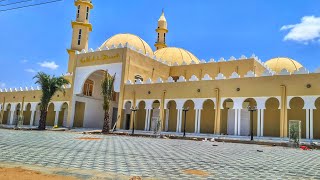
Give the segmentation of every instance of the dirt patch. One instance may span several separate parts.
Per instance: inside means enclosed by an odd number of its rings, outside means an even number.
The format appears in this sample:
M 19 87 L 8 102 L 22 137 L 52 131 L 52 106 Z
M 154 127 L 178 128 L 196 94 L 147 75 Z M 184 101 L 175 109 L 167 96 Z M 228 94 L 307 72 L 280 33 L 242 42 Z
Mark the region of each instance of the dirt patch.
M 204 176 L 208 176 L 209 174 L 207 172 L 199 170 L 194 170 L 190 169 L 188 170 L 184 170 L 185 175 L 186 174 L 193 175 Z
M 14 179 L 25 180 L 37 179 L 46 180 L 57 180 L 55 179 L 64 180 L 76 180 L 76 178 L 72 177 L 45 174 L 35 171 L 23 169 L 18 167 L 19 168 L 4 168 L 0 167 L 0 179 L 3 180 L 16 180 Z
M 81 138 L 75 138 L 78 140 L 88 140 L 86 141 L 94 140 L 92 141 L 97 140 L 101 140 L 101 138 L 94 138 L 88 137 L 85 137 Z

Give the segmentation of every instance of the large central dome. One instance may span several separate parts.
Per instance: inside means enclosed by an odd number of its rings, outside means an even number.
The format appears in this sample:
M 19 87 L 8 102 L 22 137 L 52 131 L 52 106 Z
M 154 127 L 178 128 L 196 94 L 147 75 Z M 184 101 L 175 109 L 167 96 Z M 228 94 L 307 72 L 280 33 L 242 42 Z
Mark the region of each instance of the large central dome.
M 198 58 L 188 51 L 181 48 L 171 47 L 165 47 L 167 48 L 163 48 L 156 51 L 154 53 L 157 58 L 161 58 L 161 59 L 173 64 L 173 63 L 177 63 L 180 65 L 184 62 L 188 64 L 190 64 L 193 60 L 195 63 L 199 63 L 200 62 Z
M 124 44 L 129 43 L 129 45 L 134 47 L 135 49 L 140 50 L 140 48 L 143 52 L 144 53 L 148 53 L 153 56 L 153 52 L 149 45 L 142 39 L 139 37 L 135 35 L 126 33 L 127 34 L 117 34 L 113 36 L 108 39 L 102 44 L 100 48 L 106 47 L 104 46 L 110 47 L 113 45 L 118 46 L 120 43 L 124 45 Z

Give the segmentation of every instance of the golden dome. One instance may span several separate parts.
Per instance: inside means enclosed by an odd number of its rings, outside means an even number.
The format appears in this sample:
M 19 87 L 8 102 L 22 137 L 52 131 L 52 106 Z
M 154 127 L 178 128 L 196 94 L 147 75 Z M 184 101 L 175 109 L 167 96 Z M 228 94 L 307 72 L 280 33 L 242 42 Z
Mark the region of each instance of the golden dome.
M 161 58 L 161 59 L 173 64 L 173 63 L 177 62 L 180 66 L 183 62 L 186 62 L 188 64 L 189 64 L 193 61 L 192 60 L 197 63 L 200 63 L 199 59 L 191 53 L 188 51 L 181 48 L 171 47 L 165 47 L 167 48 L 163 48 L 156 51 L 154 53 L 157 58 Z
M 292 73 L 302 67 L 303 67 L 300 63 L 292 59 L 285 57 L 277 57 L 279 58 L 274 58 L 269 60 L 265 63 L 269 68 L 277 73 L 281 72 L 281 70 L 285 69 Z
M 142 49 L 143 53 L 148 53 L 153 56 L 153 52 L 151 48 L 144 40 L 139 37 L 135 35 L 126 33 L 127 34 L 117 34 L 113 36 L 108 39 L 102 44 L 100 48 L 102 48 L 105 46 L 109 47 L 109 48 L 113 45 L 118 46 L 120 43 L 124 45 L 127 43 L 131 46 L 138 50 Z

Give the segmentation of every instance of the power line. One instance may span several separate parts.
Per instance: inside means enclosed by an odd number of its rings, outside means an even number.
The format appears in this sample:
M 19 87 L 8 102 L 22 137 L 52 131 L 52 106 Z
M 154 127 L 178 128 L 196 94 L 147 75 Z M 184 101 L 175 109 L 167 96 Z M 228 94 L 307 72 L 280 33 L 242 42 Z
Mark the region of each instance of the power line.
M 1 10 L 0 11 L 1 12 L 9 11 L 19 9 L 23 9 L 24 8 L 38 6 L 42 5 L 49 4 L 62 1 L 64 0 L 54 0 L 52 1 L 51 1 L 40 3 L 28 5 L 18 7 L 12 8 Z
M 32 1 L 34 0 L 23 0 L 25 1 L 20 1 L 6 4 L 0 5 L 0 7 L 9 6 L 11 5 L 23 3 Z

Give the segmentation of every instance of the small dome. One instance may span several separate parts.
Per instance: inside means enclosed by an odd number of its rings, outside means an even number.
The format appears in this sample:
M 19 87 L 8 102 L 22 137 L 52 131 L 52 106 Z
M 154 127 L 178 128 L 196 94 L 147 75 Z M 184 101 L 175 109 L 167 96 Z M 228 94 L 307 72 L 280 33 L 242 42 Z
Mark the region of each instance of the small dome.
M 277 73 L 281 72 L 281 70 L 285 69 L 292 73 L 297 70 L 299 70 L 299 68 L 303 67 L 300 63 L 292 59 L 285 57 L 280 57 L 276 58 L 273 58 L 264 63 L 270 68 Z
M 138 50 L 142 49 L 143 53 L 148 53 L 153 56 L 153 52 L 151 48 L 144 40 L 139 37 L 135 35 L 126 33 L 127 34 L 117 34 L 113 36 L 108 39 L 102 44 L 100 48 L 102 48 L 105 46 L 109 47 L 109 48 L 113 45 L 118 46 L 120 43 L 124 45 L 124 44 L 129 43 L 130 46 L 132 46 Z
M 188 51 L 181 48 L 171 47 L 165 47 L 167 48 L 163 48 L 156 51 L 154 53 L 157 58 L 161 58 L 161 59 L 173 64 L 173 63 L 177 62 L 180 66 L 183 62 L 186 62 L 188 64 L 189 64 L 193 61 L 192 60 L 197 63 L 200 63 L 199 59 L 191 53 Z

